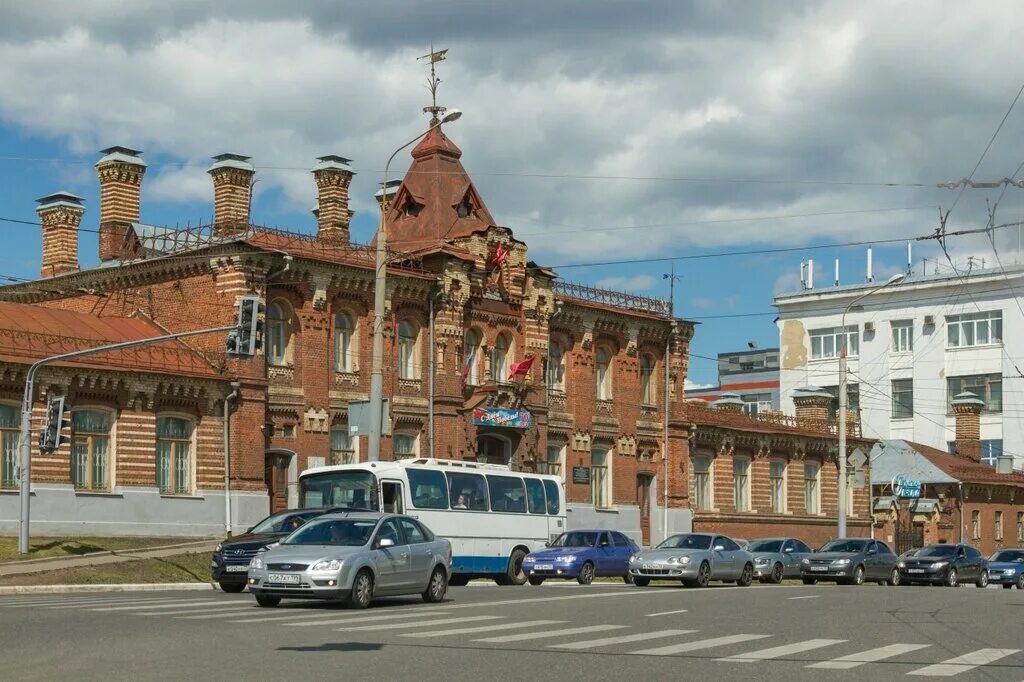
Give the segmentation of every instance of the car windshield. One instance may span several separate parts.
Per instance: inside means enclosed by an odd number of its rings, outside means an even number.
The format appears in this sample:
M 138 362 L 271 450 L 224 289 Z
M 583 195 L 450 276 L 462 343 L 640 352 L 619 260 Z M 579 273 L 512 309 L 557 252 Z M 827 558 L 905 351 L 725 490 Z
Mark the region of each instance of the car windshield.
M 749 552 L 781 552 L 783 541 L 781 540 L 756 540 L 749 543 L 746 548 Z
M 819 551 L 822 552 L 842 552 L 855 553 L 862 552 L 865 548 L 867 541 L 863 540 L 850 540 L 838 539 L 825 544 Z
M 376 520 L 358 519 L 321 519 L 307 524 L 281 541 L 281 545 L 313 545 L 362 546 L 367 544 L 376 525 Z
M 708 549 L 711 545 L 711 536 L 703 535 L 682 534 L 671 536 L 656 546 L 655 549 Z
M 913 557 L 948 557 L 953 556 L 956 552 L 956 547 L 951 545 L 937 545 L 931 546 L 922 547 L 912 554 Z
M 304 516 L 309 516 L 308 512 L 304 515 L 297 514 L 293 512 L 282 512 L 268 517 L 256 524 L 249 532 L 254 533 L 267 534 L 290 533 L 305 523 Z
M 990 559 L 990 561 L 997 562 L 1019 562 L 1024 563 L 1024 550 L 1003 550 L 993 554 Z
M 576 548 L 593 547 L 597 544 L 598 532 L 577 531 L 564 533 L 554 540 L 549 547 Z

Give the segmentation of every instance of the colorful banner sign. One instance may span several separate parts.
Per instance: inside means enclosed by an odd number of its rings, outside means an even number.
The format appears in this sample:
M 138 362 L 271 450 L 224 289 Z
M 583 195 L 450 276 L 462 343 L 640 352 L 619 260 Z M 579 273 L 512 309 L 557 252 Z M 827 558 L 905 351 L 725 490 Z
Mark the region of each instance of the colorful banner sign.
M 522 429 L 529 429 L 532 425 L 532 415 L 529 411 L 503 408 L 483 407 L 478 407 L 473 409 L 473 425 Z
M 920 480 L 912 479 L 901 474 L 893 477 L 892 484 L 893 493 L 896 497 L 910 499 L 916 499 L 920 497 L 922 492 L 922 483 Z

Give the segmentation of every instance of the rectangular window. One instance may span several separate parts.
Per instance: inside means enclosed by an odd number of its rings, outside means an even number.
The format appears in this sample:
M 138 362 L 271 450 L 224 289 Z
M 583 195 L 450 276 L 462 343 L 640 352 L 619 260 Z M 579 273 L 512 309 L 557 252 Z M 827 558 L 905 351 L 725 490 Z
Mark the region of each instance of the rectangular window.
M 491 511 L 506 513 L 526 513 L 527 509 L 526 495 L 523 480 L 519 477 L 487 475 L 489 490 Z
M 546 497 L 547 511 L 549 515 L 558 515 L 560 512 L 560 505 L 559 486 L 555 481 L 549 480 L 543 480 Z
M 563 476 L 563 470 L 562 455 L 565 445 L 554 444 L 556 445 L 548 445 L 546 452 L 546 460 L 538 463 L 538 473 L 555 476 Z
M 191 493 L 191 473 L 190 454 L 193 424 L 190 420 L 176 417 L 158 417 L 156 421 L 157 443 L 157 485 L 162 494 L 182 495 Z
M 17 487 L 18 483 L 15 472 L 18 461 L 18 443 L 20 435 L 20 422 L 19 409 L 11 405 L 0 405 L 0 456 L 0 487 L 9 488 Z
M 694 480 L 694 503 L 697 510 L 707 511 L 711 509 L 711 501 L 710 497 L 711 489 L 710 459 L 706 457 L 694 457 L 692 461 Z
M 1002 374 L 986 374 L 982 375 L 956 376 L 947 378 L 947 413 L 952 413 L 952 400 L 962 392 L 970 392 L 982 400 L 985 404 L 984 411 L 992 413 L 1002 412 Z
M 110 419 L 106 412 L 91 410 L 80 410 L 72 412 L 72 446 L 71 450 L 72 480 L 75 488 L 79 490 L 104 491 L 108 490 L 108 462 Z
M 1003 453 L 1003 439 L 988 439 L 986 440 L 981 440 L 981 462 L 994 467 L 997 465 L 998 459 Z
M 754 416 L 772 407 L 771 393 L 758 393 L 756 394 L 745 394 L 740 396 L 744 404 L 742 408 L 743 413 Z
M 546 506 L 544 486 L 541 480 L 536 478 L 526 478 L 524 481 L 526 485 L 527 497 L 529 513 L 534 514 L 546 514 Z
M 895 353 L 908 353 L 913 351 L 913 320 L 900 320 L 891 322 L 892 336 L 892 351 Z
M 946 316 L 947 332 L 947 348 L 955 348 L 981 346 L 1002 343 L 1002 311 L 987 311 L 981 312 Z
M 424 509 L 448 509 L 448 498 L 447 483 L 443 472 L 429 469 L 415 469 L 410 467 L 407 471 L 411 498 L 413 507 Z
M 413 456 L 416 454 L 416 436 L 409 434 L 395 434 L 393 438 L 393 449 L 395 458 Z
M 353 439 L 350 437 L 347 426 L 343 426 L 331 429 L 330 433 L 331 443 L 330 464 L 332 465 L 356 463 L 356 459 L 353 444 Z
M 892 418 L 897 419 L 912 418 L 914 409 L 913 406 L 913 379 L 900 379 L 891 381 L 892 391 Z
M 750 511 L 749 486 L 749 474 L 750 460 L 739 457 L 733 457 L 733 481 L 734 509 L 738 512 Z
M 811 347 L 811 359 L 823 359 L 838 358 L 841 350 L 844 336 L 842 328 L 835 327 L 813 330 L 809 332 Z M 845 334 L 846 342 L 846 351 L 847 357 L 857 357 L 859 353 L 859 337 L 857 325 L 847 325 Z
M 804 495 L 805 509 L 808 514 L 819 514 L 819 466 L 814 463 L 805 463 L 804 468 Z
M 972 534 L 972 539 L 976 540 L 980 540 L 981 536 L 981 527 L 980 512 L 977 510 L 971 512 Z
M 781 460 L 773 460 L 770 464 L 770 487 L 771 507 L 773 512 L 778 513 L 785 513 L 785 478 L 786 462 Z
M 594 448 L 591 453 L 592 499 L 596 509 L 610 508 L 612 504 L 611 487 L 611 460 L 607 449 Z
M 859 410 L 859 384 L 851 382 L 847 382 L 847 408 L 852 412 Z M 822 389 L 834 396 L 830 402 L 828 415 L 830 419 L 835 420 L 838 414 L 839 400 L 838 401 L 839 391 L 838 386 L 826 386 Z
M 1017 543 L 1024 543 L 1024 512 L 1017 512 Z
M 489 510 L 486 481 L 482 475 L 452 472 L 447 472 L 451 509 L 485 511 Z
M 1003 511 L 995 511 L 995 520 L 994 537 L 996 541 L 1003 541 Z

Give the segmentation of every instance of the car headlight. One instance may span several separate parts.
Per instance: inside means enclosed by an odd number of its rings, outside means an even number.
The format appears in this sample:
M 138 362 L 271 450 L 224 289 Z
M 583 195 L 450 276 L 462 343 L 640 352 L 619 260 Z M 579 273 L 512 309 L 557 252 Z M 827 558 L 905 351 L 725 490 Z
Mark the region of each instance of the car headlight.
M 851 563 L 851 559 L 838 559 L 834 561 L 833 560 L 833 565 L 839 566 L 843 566 L 848 565 Z
M 901 568 L 906 568 L 906 564 L 903 560 L 898 563 L 898 567 Z
M 808 565 L 810 564 L 810 560 L 809 558 L 805 558 L 800 562 L 804 565 Z
M 672 557 L 667 560 L 667 563 L 672 564 L 686 565 L 690 563 L 690 556 L 681 556 L 679 557 Z
M 949 563 L 946 561 L 936 561 L 931 564 L 931 567 L 936 569 L 941 568 L 947 565 Z
M 223 549 L 223 543 L 218 543 L 214 549 L 214 553 L 217 554 L 217 553 L 221 553 Z
M 1006 569 L 1003 571 L 1004 575 L 1014 575 L 1016 571 L 1015 570 L 1015 569 L 1010 568 L 1012 569 Z
M 639 560 L 640 558 L 640 554 L 638 553 L 632 555 L 629 560 L 631 562 L 635 562 Z
M 264 564 L 262 558 L 256 556 L 250 561 L 249 568 L 254 569 L 264 569 Z
M 524 558 L 523 563 L 533 563 L 535 562 L 535 558 L 531 556 L 528 556 Z
M 322 560 L 314 564 L 311 569 L 313 571 L 336 571 L 341 569 L 342 565 L 342 560 L 333 559 L 331 560 Z
M 577 555 L 565 555 L 556 557 L 555 561 L 565 563 L 571 563 L 577 559 Z
M 755 563 L 760 565 L 767 564 L 769 563 L 769 559 L 766 557 L 759 557 L 755 558 Z

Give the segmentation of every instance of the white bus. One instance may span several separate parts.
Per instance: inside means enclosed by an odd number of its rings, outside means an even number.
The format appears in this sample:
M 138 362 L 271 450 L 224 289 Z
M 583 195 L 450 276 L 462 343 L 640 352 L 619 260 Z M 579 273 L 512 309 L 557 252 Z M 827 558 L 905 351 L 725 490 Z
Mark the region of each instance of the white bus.
M 463 585 L 473 577 L 491 577 L 499 584 L 523 584 L 527 579 L 521 568 L 523 558 L 565 530 L 566 516 L 564 487 L 559 477 L 512 471 L 508 466 L 439 459 L 409 459 L 392 462 L 379 462 L 319 467 L 304 471 L 299 478 L 299 498 L 301 508 L 346 506 L 413 515 L 420 519 L 434 532 L 452 543 L 453 556 L 451 585 Z

